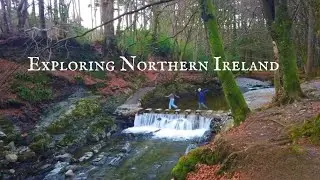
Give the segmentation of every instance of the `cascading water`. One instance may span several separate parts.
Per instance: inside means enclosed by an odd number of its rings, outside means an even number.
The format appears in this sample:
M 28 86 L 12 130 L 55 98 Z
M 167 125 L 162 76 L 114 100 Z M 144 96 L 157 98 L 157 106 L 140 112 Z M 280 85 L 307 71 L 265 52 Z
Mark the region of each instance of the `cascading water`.
M 196 137 L 201 137 L 205 131 L 209 130 L 210 128 L 211 119 L 198 115 L 192 114 L 188 115 L 180 114 L 167 114 L 147 113 L 142 114 L 137 114 L 134 123 L 134 127 L 129 128 L 122 131 L 125 133 L 153 133 L 155 138 L 172 138 L 174 139 L 179 138 L 188 139 Z

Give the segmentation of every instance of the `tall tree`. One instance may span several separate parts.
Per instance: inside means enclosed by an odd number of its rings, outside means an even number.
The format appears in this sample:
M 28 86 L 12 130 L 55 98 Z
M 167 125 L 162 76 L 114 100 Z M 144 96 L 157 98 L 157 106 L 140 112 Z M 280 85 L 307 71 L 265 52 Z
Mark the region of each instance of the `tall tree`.
M 115 49 L 115 40 L 114 27 L 113 23 L 109 23 L 105 25 L 104 26 L 104 55 L 107 59 L 111 57 L 112 57 L 113 53 Z M 101 0 L 100 7 L 101 5 L 101 19 L 102 23 L 108 22 L 114 18 L 114 0 Z
M 230 108 L 236 125 L 238 125 L 243 121 L 244 121 L 247 115 L 250 111 L 244 98 L 237 84 L 231 71 L 218 71 L 218 76 L 222 84 L 223 90 L 227 101 Z M 213 4 L 212 0 L 199 0 L 202 12 L 202 19 L 204 23 L 205 27 L 207 31 L 207 36 L 210 46 L 211 54 L 213 61 L 217 57 L 221 57 L 220 64 L 219 64 L 222 68 L 222 61 L 226 61 L 226 58 L 222 41 L 219 32 L 219 27 L 217 22 L 216 9 Z
M 314 58 L 315 48 L 316 35 L 315 32 L 315 10 L 313 6 L 312 7 L 312 2 L 309 2 L 308 9 L 308 39 L 307 37 L 308 45 L 307 61 L 306 66 L 306 73 L 308 77 L 314 76 L 313 75 L 314 67 L 313 69 L 314 64 L 315 56 Z
M 11 28 L 10 23 L 11 20 L 8 15 L 8 6 L 4 0 L 0 0 L 1 4 L 3 19 L 4 27 L 4 32 L 8 34 L 11 32 Z
M 40 0 L 38 1 L 39 9 L 40 24 L 41 32 L 41 37 L 45 39 L 47 38 L 46 24 L 45 15 L 44 0 Z
M 81 16 L 81 7 L 80 0 L 78 0 L 78 22 L 80 26 L 82 22 L 80 21 L 82 21 Z
M 59 21 L 59 13 L 58 4 L 58 0 L 54 0 L 54 6 L 53 4 L 54 8 L 53 6 L 54 11 L 53 9 L 54 15 L 54 24 L 57 25 L 58 25 Z
M 278 48 L 279 54 L 279 59 L 282 72 L 283 80 L 283 85 L 284 93 L 282 98 L 278 98 L 279 101 L 284 102 L 291 102 L 302 97 L 302 93 L 298 76 L 297 71 L 296 56 L 296 52 L 294 44 L 292 37 L 292 20 L 289 14 L 288 5 L 287 0 L 262 0 L 264 10 L 264 14 L 267 21 L 268 28 L 271 34 L 272 39 L 276 42 Z
M 23 32 L 24 28 L 27 18 L 28 11 L 27 13 L 28 5 L 28 0 L 21 0 L 18 6 L 17 12 L 18 20 L 18 30 L 19 32 Z

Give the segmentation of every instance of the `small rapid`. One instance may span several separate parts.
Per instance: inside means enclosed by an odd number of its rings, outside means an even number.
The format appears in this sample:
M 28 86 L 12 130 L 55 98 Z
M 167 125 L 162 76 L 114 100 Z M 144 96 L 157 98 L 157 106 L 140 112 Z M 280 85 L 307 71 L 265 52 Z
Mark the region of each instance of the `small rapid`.
M 141 134 L 152 133 L 154 138 L 160 138 L 181 139 L 190 139 L 203 136 L 206 131 L 210 129 L 211 119 L 200 115 L 192 114 L 188 115 L 182 114 L 169 114 L 145 113 L 143 114 L 136 114 L 134 122 L 134 127 L 128 128 L 122 131 L 124 133 L 128 133 Z

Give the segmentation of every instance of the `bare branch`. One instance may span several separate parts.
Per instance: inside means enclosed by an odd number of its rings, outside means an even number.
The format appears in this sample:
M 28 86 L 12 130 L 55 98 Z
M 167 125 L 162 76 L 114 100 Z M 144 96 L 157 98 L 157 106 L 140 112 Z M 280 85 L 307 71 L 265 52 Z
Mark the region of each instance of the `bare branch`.
M 159 0 L 161 1 L 154 2 L 139 8 L 132 11 L 126 12 L 116 17 L 111 20 L 105 22 L 101 24 L 100 25 L 93 28 L 79 35 L 69 37 L 62 39 L 58 41 L 49 47 L 53 47 L 60 43 L 60 42 L 81 37 L 82 37 L 93 31 L 106 25 L 127 15 L 133 14 L 140 11 L 150 7 L 153 6 L 169 2 L 174 1 L 176 0 Z M 48 46 L 46 49 L 49 48 Z

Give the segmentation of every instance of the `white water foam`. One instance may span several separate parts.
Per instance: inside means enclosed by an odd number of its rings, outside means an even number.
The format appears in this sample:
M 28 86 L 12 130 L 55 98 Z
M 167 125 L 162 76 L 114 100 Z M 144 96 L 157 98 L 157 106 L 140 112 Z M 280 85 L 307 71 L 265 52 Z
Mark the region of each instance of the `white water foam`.
M 138 133 L 142 134 L 147 133 L 153 133 L 153 138 L 160 138 L 181 139 L 190 139 L 202 136 L 206 131 L 210 129 L 211 119 L 202 116 L 194 115 L 190 115 L 186 116 L 182 114 L 165 114 L 147 113 L 143 113 L 145 114 L 136 115 L 134 123 L 134 127 L 129 128 L 124 130 L 123 133 Z

